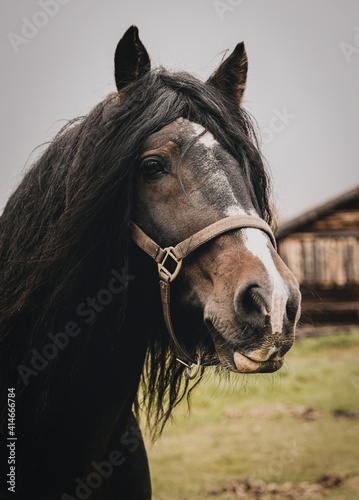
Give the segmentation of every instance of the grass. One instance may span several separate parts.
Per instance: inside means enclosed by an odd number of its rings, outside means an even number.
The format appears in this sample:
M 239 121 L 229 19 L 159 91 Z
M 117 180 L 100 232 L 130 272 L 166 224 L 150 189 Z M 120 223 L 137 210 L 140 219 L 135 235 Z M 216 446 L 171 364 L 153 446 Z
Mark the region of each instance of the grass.
M 324 474 L 333 473 L 348 477 L 359 475 L 359 419 L 335 418 L 332 412 L 339 409 L 359 412 L 359 330 L 351 333 L 306 339 L 297 343 L 287 356 L 286 365 L 277 374 L 261 375 L 231 376 L 229 382 L 208 370 L 200 384 L 193 392 L 190 416 L 184 403 L 175 413 L 175 423 L 167 425 L 162 436 L 153 444 L 147 438 L 147 448 L 151 470 L 154 500 L 195 500 L 215 497 L 206 494 L 211 489 L 220 488 L 233 480 L 247 478 L 275 483 L 310 481 Z M 348 500 L 359 498 L 359 492 L 343 485 L 325 498 Z M 319 418 L 311 420 L 293 417 L 290 410 L 297 411 L 299 407 L 310 407 L 318 410 Z

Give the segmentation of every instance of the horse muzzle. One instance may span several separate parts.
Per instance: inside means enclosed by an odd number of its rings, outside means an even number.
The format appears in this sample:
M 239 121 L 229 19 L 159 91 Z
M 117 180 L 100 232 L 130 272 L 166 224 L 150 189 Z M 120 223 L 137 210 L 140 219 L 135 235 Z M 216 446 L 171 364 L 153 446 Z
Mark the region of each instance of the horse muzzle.
M 231 370 L 241 373 L 253 373 L 274 372 L 282 367 L 285 355 L 293 345 L 295 337 L 295 328 L 299 317 L 300 305 L 300 293 L 295 281 L 287 281 L 285 289 L 281 295 L 267 284 L 242 283 L 237 287 L 230 285 L 231 278 L 227 278 L 225 285 L 220 286 L 216 296 L 209 300 L 204 310 L 204 320 L 211 335 L 221 364 Z

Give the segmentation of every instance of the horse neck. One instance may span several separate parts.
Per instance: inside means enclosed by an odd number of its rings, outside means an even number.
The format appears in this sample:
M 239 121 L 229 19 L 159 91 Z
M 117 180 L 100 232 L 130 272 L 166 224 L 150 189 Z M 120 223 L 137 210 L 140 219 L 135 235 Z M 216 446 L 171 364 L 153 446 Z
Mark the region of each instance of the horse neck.
M 91 350 L 91 357 L 86 359 L 86 367 L 83 373 L 85 378 L 80 381 L 81 386 L 89 391 L 86 395 L 89 405 L 93 401 L 97 401 L 96 405 L 98 409 L 98 422 L 110 431 L 111 427 L 121 427 L 126 424 L 131 412 L 137 394 L 149 343 L 149 333 L 151 326 L 156 322 L 160 305 L 159 293 L 156 274 L 149 273 L 143 270 L 141 262 L 136 259 L 129 272 L 130 281 L 126 301 L 125 319 L 121 331 L 112 333 L 114 339 L 110 346 L 102 344 L 102 339 L 107 335 L 106 331 L 98 332 L 96 343 Z M 152 307 L 155 302 L 158 307 Z

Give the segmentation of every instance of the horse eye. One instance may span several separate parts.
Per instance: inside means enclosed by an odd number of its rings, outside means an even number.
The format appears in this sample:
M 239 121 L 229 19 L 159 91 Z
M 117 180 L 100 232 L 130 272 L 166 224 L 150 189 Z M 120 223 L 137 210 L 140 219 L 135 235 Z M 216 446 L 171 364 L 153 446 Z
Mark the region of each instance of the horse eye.
M 161 161 L 160 161 L 156 159 L 151 158 L 144 160 L 141 165 L 141 170 L 144 175 L 149 178 L 155 178 L 159 176 L 165 172 L 166 170 L 164 166 Z

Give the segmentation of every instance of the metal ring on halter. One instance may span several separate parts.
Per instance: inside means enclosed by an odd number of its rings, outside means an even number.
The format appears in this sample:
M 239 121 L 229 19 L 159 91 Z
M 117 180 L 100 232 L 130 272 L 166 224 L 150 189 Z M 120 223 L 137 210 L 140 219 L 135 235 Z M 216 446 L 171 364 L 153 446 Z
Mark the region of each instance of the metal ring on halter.
M 198 354 L 197 357 L 197 364 L 193 363 L 190 365 L 189 365 L 182 360 L 178 358 L 176 358 L 178 362 L 179 362 L 188 368 L 187 369 L 186 371 L 187 373 L 187 378 L 190 380 L 194 379 L 198 374 L 200 369 L 201 363 L 201 358 Z M 195 372 L 191 376 L 191 371 L 194 367 L 195 368 Z

